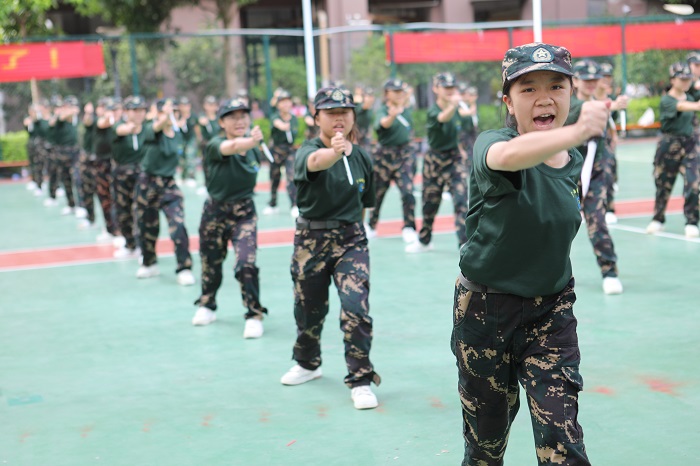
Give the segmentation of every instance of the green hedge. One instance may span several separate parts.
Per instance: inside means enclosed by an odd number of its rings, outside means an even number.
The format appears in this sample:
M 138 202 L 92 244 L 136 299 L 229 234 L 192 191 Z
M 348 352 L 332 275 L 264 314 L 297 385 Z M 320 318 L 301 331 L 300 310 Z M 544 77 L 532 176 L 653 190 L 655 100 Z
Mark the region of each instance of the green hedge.
M 0 160 L 5 161 L 24 161 L 28 159 L 27 154 L 27 149 L 28 133 L 25 131 L 20 131 L 16 132 L 11 132 L 4 135 L 0 135 Z
M 650 107 L 653 109 L 655 116 L 655 121 L 660 121 L 659 109 L 661 96 L 652 96 L 654 97 L 635 98 L 629 100 L 627 112 L 627 123 L 636 123 L 646 109 Z

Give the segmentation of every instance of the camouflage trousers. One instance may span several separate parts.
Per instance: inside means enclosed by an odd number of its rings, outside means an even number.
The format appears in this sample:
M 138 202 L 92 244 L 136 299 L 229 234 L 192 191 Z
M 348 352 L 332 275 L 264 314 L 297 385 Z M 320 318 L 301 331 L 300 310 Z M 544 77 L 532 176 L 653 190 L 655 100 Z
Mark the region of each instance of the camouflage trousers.
M 46 163 L 47 153 L 44 140 L 41 138 L 37 137 L 35 138 L 29 139 L 27 149 L 29 167 L 31 180 L 35 182 L 38 186 L 42 185 L 44 168 Z
M 654 160 L 654 177 L 656 188 L 656 193 L 653 219 L 661 223 L 665 223 L 665 213 L 673 186 L 679 173 L 684 177 L 683 193 L 684 199 L 684 215 L 686 219 L 686 224 L 693 225 L 698 225 L 699 177 L 698 151 L 696 152 L 696 136 L 676 136 L 664 134 L 658 144 Z
M 53 145 L 51 151 L 49 169 L 49 194 L 51 198 L 55 199 L 59 182 L 63 185 L 69 207 L 76 207 L 73 189 L 73 166 L 77 161 L 80 150 L 78 146 L 57 146 Z
M 271 151 L 274 162 L 270 163 L 270 178 L 271 182 L 270 195 L 270 201 L 269 205 L 273 207 L 277 206 L 277 193 L 281 179 L 281 168 L 285 167 L 286 184 L 286 188 L 292 206 L 296 205 L 296 200 L 297 190 L 293 180 L 294 176 L 294 150 L 292 146 L 288 144 L 272 146 Z
M 370 215 L 369 226 L 374 229 L 378 222 L 381 205 L 393 179 L 401 194 L 403 213 L 404 228 L 416 228 L 415 221 L 415 198 L 413 194 L 414 185 L 413 178 L 415 159 L 414 155 L 409 144 L 397 146 L 378 146 L 377 150 L 374 155 L 374 167 L 373 172 L 376 195 L 376 204 Z
M 465 454 L 462 466 L 502 466 L 510 428 L 520 406 L 518 382 L 525 389 L 533 427 L 538 465 L 590 465 L 583 441 L 583 431 L 577 421 L 579 392 L 583 389 L 583 381 L 579 371 L 580 357 L 573 306 L 576 299 L 573 278 L 559 294 L 530 298 L 506 294 L 485 293 L 467 290 L 463 277 L 459 276 L 455 286 L 453 327 L 451 346 L 456 357 L 459 376 L 458 390 L 462 407 Z
M 358 133 L 357 144 L 369 153 L 373 153 L 372 143 L 371 136 L 372 132 L 371 127 L 363 129 L 358 127 Z
M 136 188 L 138 177 L 140 173 L 140 167 L 136 164 L 124 164 L 126 165 L 115 164 L 112 171 L 113 184 L 114 188 L 115 207 L 118 230 L 125 239 L 125 247 L 132 250 L 136 248 L 137 225 L 135 221 L 136 199 Z
M 460 135 L 460 143 L 464 149 L 466 153 L 466 178 L 468 183 L 470 176 L 472 166 L 473 158 L 473 152 L 474 144 L 476 140 L 477 136 L 477 132 L 472 132 L 468 133 L 462 132 Z M 468 188 L 467 191 L 468 194 Z
M 80 157 L 79 166 L 81 174 L 81 197 L 83 206 L 87 211 L 87 218 L 91 223 L 95 222 L 94 196 L 96 195 L 100 203 L 103 213 L 106 228 L 109 233 L 113 235 L 117 234 L 118 230 L 113 213 L 113 206 L 111 190 L 112 181 L 111 168 L 111 159 L 99 159 L 93 154 L 88 154 L 83 152 Z
M 177 263 L 176 274 L 182 270 L 192 268 L 192 262 L 189 250 L 189 240 L 184 221 L 183 196 L 173 177 L 163 177 L 141 172 L 138 178 L 136 193 L 136 213 L 141 245 L 144 266 L 149 266 L 157 263 L 156 246 L 160 228 L 160 220 L 159 211 L 162 210 L 168 222 L 170 236 L 174 244 Z
M 423 220 L 419 235 L 420 243 L 429 244 L 432 238 L 432 227 L 442 199 L 442 193 L 446 189 L 451 193 L 454 208 L 456 235 L 460 246 L 467 241 L 465 219 L 468 208 L 466 169 L 466 164 L 458 149 L 442 152 L 436 152 L 431 149 L 425 156 L 423 166 L 423 173 L 422 208 Z
M 197 140 L 194 138 L 185 144 L 184 151 L 179 163 L 181 170 L 182 180 L 190 179 L 194 179 L 197 161 L 198 147 Z
M 232 243 L 236 259 L 234 274 L 240 285 L 243 304 L 247 310 L 245 319 L 262 315 L 268 312 L 260 303 L 259 270 L 256 266 L 257 240 L 257 217 L 253 199 L 245 199 L 234 202 L 219 202 L 208 198 L 204 205 L 199 229 L 200 241 L 200 254 L 202 269 L 202 294 L 194 304 L 217 310 L 216 295 L 222 283 L 222 266 L 228 252 L 228 242 Z
M 353 387 L 374 383 L 380 385 L 381 379 L 375 372 L 369 356 L 373 334 L 372 319 L 369 315 L 369 255 L 365 230 L 360 222 L 329 229 L 313 229 L 303 228 L 298 224 L 294 239 L 294 249 L 291 266 L 291 271 L 294 287 L 294 312 L 298 334 L 293 351 L 293 358 L 300 366 L 313 371 L 322 364 L 320 340 L 324 322 L 329 310 L 329 289 L 332 278 L 337 289 L 341 304 L 340 327 L 344 335 L 345 357 L 348 374 L 344 380 L 346 385 Z

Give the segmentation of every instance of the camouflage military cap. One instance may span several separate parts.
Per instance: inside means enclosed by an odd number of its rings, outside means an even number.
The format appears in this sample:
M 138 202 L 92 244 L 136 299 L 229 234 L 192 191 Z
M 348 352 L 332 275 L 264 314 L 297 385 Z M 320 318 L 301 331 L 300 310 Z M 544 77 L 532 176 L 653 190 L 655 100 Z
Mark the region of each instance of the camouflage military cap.
M 457 87 L 457 81 L 452 73 L 437 73 L 433 78 L 433 85 L 440 87 Z
M 188 97 L 187 96 L 183 96 L 178 99 L 178 104 L 181 105 L 191 105 L 191 103 Z
M 204 99 L 204 103 L 207 104 L 216 104 L 217 102 L 217 100 L 215 96 L 211 95 L 207 95 Z
M 692 79 L 692 73 L 688 64 L 684 62 L 676 62 L 669 67 L 669 72 L 670 78 Z
M 522 45 L 508 50 L 505 55 L 502 64 L 502 82 L 511 81 L 525 74 L 535 71 L 553 71 L 569 76 L 573 75 L 571 63 L 571 57 L 570 53 L 566 48 L 542 43 L 533 43 Z
M 394 91 L 405 90 L 406 86 L 405 82 L 400 79 L 396 78 L 392 79 L 390 79 L 385 82 L 383 87 L 385 91 Z
M 237 91 L 236 96 L 240 98 L 247 98 L 248 96 L 248 91 L 245 89 L 241 89 Z
M 350 91 L 335 87 L 325 87 L 318 91 L 314 99 L 314 103 L 313 104 L 316 110 L 339 108 L 354 108 L 355 106 L 353 97 Z
M 285 99 L 291 99 L 291 94 L 289 91 L 282 89 L 284 90 L 279 91 L 277 95 L 277 100 L 278 102 Z
M 170 98 L 161 98 L 156 101 L 156 107 L 157 111 L 161 112 L 165 104 L 169 102 L 172 105 L 174 105 L 174 99 Z
M 573 64 L 573 68 L 574 76 L 579 79 L 584 80 L 592 80 L 599 79 L 602 77 L 600 65 L 596 62 L 592 60 L 588 59 L 583 59 L 585 60 L 580 60 Z
M 690 63 L 700 63 L 700 52 L 696 51 L 692 52 L 687 55 L 687 62 Z
M 128 110 L 143 109 L 147 109 L 148 105 L 145 99 L 141 96 L 129 96 L 125 101 L 125 108 Z
M 608 63 L 600 63 L 600 74 L 603 76 L 613 76 L 613 71 L 614 69 L 612 64 Z
M 373 88 L 369 86 L 365 86 L 363 89 L 364 94 L 367 95 L 374 95 L 375 93 L 374 88 Z
M 104 96 L 100 98 L 99 98 L 97 102 L 97 106 L 102 107 L 108 107 L 111 103 L 112 99 L 110 97 Z
M 64 101 L 64 105 L 77 106 L 79 106 L 79 102 L 76 96 L 72 95 L 70 95 L 65 97 Z
M 250 112 L 248 105 L 242 100 L 238 98 L 235 98 L 224 102 L 219 108 L 217 114 L 218 118 L 222 118 L 226 115 L 233 112 L 243 110 L 241 111 Z
M 63 105 L 63 100 L 61 96 L 59 95 L 52 95 L 50 99 L 50 105 L 53 107 L 59 107 Z

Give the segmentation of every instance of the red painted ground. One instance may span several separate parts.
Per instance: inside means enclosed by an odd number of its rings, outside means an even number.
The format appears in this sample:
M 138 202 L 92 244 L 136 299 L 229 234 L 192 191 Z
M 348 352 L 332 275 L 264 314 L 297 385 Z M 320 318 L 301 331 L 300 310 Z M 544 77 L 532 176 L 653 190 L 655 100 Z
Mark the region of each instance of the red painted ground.
M 80 246 L 62 247 L 0 252 L 0 271 L 11 269 L 64 266 L 82 263 L 99 262 L 114 260 L 112 256 L 114 249 L 111 245 L 86 245 Z M 291 245 L 293 241 L 294 228 L 261 231 L 257 234 L 259 247 L 286 245 Z M 643 214 L 651 214 L 653 207 L 653 200 L 636 200 L 632 201 L 616 201 L 616 210 L 619 217 Z M 403 225 L 402 220 L 382 221 L 377 227 L 378 236 L 399 236 Z M 450 215 L 437 217 L 434 224 L 434 233 L 454 231 L 454 218 Z M 160 254 L 172 254 L 174 249 L 171 239 L 159 239 L 156 251 Z M 683 198 L 674 196 L 669 203 L 667 213 L 682 212 Z M 191 236 L 190 241 L 190 250 L 194 252 L 199 250 L 198 236 Z

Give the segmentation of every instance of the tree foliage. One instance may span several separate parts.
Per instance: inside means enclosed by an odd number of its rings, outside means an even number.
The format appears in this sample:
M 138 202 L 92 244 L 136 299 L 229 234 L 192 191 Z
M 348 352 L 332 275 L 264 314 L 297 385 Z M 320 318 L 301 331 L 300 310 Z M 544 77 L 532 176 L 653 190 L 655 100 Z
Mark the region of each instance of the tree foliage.
M 224 69 L 219 38 L 205 37 L 199 37 L 176 42 L 176 46 L 169 48 L 167 55 L 167 60 L 175 78 L 178 93 L 192 95 L 200 102 L 207 94 L 218 96 L 222 94 L 224 86 Z
M 46 12 L 56 6 L 56 0 L 2 0 L 0 3 L 0 39 L 5 40 L 14 40 L 33 35 L 42 35 L 48 32 L 45 24 L 46 18 Z
M 104 21 L 119 26 L 123 26 L 128 32 L 154 32 L 159 30 L 162 23 L 168 19 L 172 10 L 178 7 L 197 4 L 197 0 L 74 0 L 77 12 L 84 16 L 93 17 L 101 17 Z

